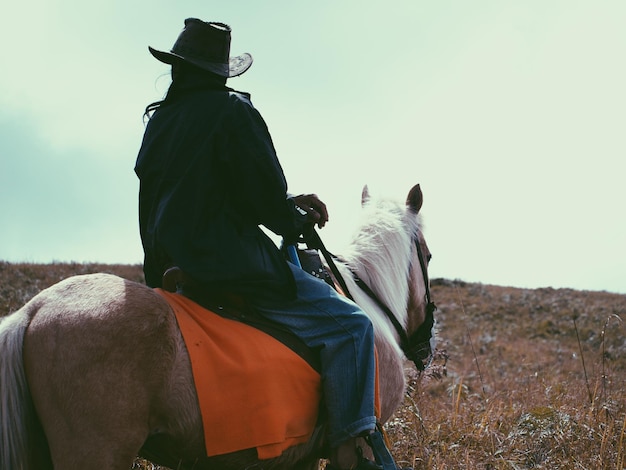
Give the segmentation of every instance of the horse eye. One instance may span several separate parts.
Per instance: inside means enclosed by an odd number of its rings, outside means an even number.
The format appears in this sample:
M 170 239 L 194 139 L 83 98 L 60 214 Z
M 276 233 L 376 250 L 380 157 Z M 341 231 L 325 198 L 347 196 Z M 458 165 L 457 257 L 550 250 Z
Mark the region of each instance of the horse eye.
M 433 256 L 432 254 L 428 254 L 427 259 L 428 264 L 431 260 Z

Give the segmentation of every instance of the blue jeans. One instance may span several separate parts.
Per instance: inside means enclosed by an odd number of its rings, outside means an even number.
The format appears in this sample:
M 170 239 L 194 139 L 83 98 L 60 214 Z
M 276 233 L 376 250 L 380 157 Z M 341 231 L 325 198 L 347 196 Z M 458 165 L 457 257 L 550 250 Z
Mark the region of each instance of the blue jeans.
M 370 320 L 355 303 L 341 296 L 325 282 L 289 263 L 297 285 L 297 299 L 286 302 L 254 302 L 254 306 L 267 318 L 287 327 L 308 346 L 320 350 L 322 387 L 328 414 L 328 438 L 331 446 L 335 447 L 349 438 L 375 429 L 376 418 L 374 410 L 375 380 L 376 371 L 373 327 Z

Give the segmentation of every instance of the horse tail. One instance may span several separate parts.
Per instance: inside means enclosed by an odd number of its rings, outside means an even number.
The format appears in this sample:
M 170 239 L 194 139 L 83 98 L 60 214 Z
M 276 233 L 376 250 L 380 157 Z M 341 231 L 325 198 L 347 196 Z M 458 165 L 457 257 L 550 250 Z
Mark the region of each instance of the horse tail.
M 30 303 L 20 310 L 0 320 L 0 465 L 0 469 L 28 470 L 32 468 L 32 463 L 28 437 L 31 433 L 32 426 L 36 415 L 32 401 L 25 373 L 23 357 L 23 346 L 25 332 L 36 309 Z

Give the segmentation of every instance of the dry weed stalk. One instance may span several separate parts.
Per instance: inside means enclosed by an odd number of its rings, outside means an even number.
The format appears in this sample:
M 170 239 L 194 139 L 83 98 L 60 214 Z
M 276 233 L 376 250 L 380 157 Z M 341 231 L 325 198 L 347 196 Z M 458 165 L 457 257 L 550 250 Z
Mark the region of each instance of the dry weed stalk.
M 475 350 L 471 332 L 469 325 L 469 322 L 466 322 L 466 331 L 470 346 L 481 384 L 483 395 L 486 395 L 486 389 L 478 357 Z M 455 284 L 455 293 L 457 294 L 457 298 L 461 307 L 463 314 L 466 318 L 469 318 L 465 309 L 464 303 L 463 302 L 458 291 L 458 288 Z
M 606 359 L 607 355 L 606 350 L 606 330 L 610 323 L 611 319 L 617 319 L 620 324 L 622 322 L 621 318 L 616 314 L 612 314 L 607 317 L 601 333 L 602 355 L 602 359 L 601 363 L 602 367 L 602 372 L 601 377 L 602 381 L 603 399 L 608 402 L 607 384 L 608 380 L 606 369 Z
M 588 398 L 591 405 L 593 405 L 594 401 L 594 394 L 592 394 L 591 389 L 589 383 L 587 371 L 585 363 L 584 354 L 577 325 L 575 317 L 573 318 L 573 322 L 579 349 L 583 370 L 585 382 L 588 394 Z
M 626 417 L 625 415 L 621 430 L 619 439 L 617 455 L 617 468 L 621 469 L 626 467 L 625 443 L 624 439 L 626 432 Z

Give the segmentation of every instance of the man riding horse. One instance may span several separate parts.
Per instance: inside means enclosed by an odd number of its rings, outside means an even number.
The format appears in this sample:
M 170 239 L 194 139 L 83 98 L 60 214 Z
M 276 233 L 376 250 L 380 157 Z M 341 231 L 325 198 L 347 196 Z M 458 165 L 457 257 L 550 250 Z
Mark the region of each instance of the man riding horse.
M 180 268 L 185 280 L 180 292 L 201 303 L 207 299 L 236 299 L 271 321 L 284 326 L 319 354 L 328 425 L 327 438 L 331 449 L 329 469 L 397 469 L 379 431 L 374 410 L 376 367 L 373 327 L 370 320 L 355 303 L 340 295 L 329 285 L 286 260 L 282 252 L 259 226 L 264 226 L 290 243 L 294 243 L 307 226 L 323 227 L 328 219 L 327 206 L 315 195 L 289 196 L 285 178 L 265 122 L 253 105 L 248 94 L 226 87 L 226 79 L 244 74 L 253 62 L 249 53 L 230 58 L 231 28 L 225 24 L 188 18 L 170 53 L 150 48 L 152 55 L 160 61 L 171 65 L 172 82 L 164 99 L 146 107 L 146 115 L 149 119 L 134 170 L 140 179 L 139 208 L 140 230 L 145 257 L 144 269 L 147 285 L 162 288 L 164 272 L 173 267 Z M 358 437 L 365 437 L 372 448 L 377 463 L 365 459 L 357 445 Z

